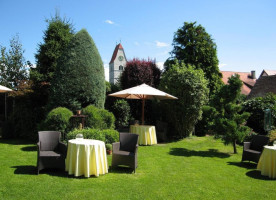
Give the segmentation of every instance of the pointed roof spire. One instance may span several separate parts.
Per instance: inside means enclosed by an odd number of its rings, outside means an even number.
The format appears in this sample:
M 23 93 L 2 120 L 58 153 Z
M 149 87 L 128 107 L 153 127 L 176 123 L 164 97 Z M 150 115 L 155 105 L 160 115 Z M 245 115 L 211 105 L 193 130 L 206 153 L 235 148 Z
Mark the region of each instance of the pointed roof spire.
M 123 45 L 122 47 L 121 43 L 120 43 L 117 45 L 116 46 L 111 59 L 109 64 L 114 62 L 115 59 L 117 55 L 119 49 L 123 49 Z

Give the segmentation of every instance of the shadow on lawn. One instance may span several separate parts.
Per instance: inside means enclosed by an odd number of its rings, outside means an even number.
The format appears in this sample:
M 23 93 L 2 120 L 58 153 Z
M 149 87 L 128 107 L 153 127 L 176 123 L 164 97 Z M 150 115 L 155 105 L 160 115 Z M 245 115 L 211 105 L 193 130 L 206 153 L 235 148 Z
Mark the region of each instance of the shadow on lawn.
M 109 172 L 109 173 L 113 173 L 124 174 L 129 174 L 134 173 L 133 169 L 128 167 L 111 167 L 110 165 Z
M 246 175 L 252 178 L 261 180 L 265 180 L 270 181 L 268 180 L 272 181 L 275 181 L 275 179 L 272 179 L 267 176 L 264 176 L 260 174 L 262 173 L 258 170 L 253 170 L 248 172 L 247 171 Z
M 1 137 L 0 142 L 0 143 L 5 144 L 18 145 L 22 145 L 35 144 L 31 142 L 32 141 L 17 139 L 2 139 Z
M 37 151 L 37 146 L 25 146 L 27 147 L 22 147 L 21 150 L 24 151 Z
M 255 163 L 249 162 L 228 162 L 227 161 L 228 165 L 233 165 L 239 167 L 240 167 L 248 169 L 256 169 L 257 165 Z
M 14 174 L 23 175 L 36 175 L 37 177 L 37 170 L 36 166 L 28 165 L 24 165 L 26 166 L 14 166 L 10 168 L 15 168 Z M 57 169 L 42 169 L 39 174 L 47 174 L 52 176 L 67 177 L 68 177 L 68 175 L 65 171 Z
M 220 152 L 216 149 L 210 149 L 207 151 L 197 151 L 191 150 L 184 148 L 171 148 L 169 153 L 170 155 L 179 156 L 191 157 L 192 156 L 209 157 L 211 157 L 226 158 L 231 156 L 229 154 Z

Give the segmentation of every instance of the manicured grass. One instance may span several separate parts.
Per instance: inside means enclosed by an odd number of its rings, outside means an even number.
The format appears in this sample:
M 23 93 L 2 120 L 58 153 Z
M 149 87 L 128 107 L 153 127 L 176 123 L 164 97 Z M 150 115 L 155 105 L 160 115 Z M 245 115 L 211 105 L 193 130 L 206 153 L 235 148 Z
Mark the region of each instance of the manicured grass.
M 193 137 L 176 142 L 165 144 L 160 144 L 153 146 L 140 146 L 138 152 L 138 168 L 135 174 L 131 174 L 130 170 L 123 168 L 117 168 L 112 170 L 107 174 L 99 177 L 81 178 L 68 177 L 66 173 L 61 171 L 50 170 L 42 171 L 40 175 L 36 175 L 36 145 L 25 143 L 21 141 L 0 139 L 0 199 L 93 199 L 225 199 L 276 199 L 276 182 L 260 175 L 260 172 L 256 170 L 256 165 L 248 163 L 240 164 L 242 150 L 239 146 L 237 155 L 232 154 L 233 150 L 231 146 L 224 146 L 219 140 L 215 140 L 211 137 Z M 111 163 L 111 156 L 108 156 L 109 163 Z

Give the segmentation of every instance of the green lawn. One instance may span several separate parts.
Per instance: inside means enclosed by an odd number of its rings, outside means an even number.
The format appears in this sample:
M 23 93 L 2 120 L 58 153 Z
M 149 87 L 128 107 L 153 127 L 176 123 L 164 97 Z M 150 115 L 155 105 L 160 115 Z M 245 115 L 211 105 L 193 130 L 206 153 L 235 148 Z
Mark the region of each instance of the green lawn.
M 52 170 L 42 171 L 40 175 L 36 175 L 36 146 L 20 141 L 0 139 L 0 199 L 68 199 L 225 199 L 276 199 L 276 182 L 260 175 L 260 172 L 256 170 L 256 165 L 248 163 L 240 164 L 242 150 L 239 146 L 237 155 L 232 154 L 232 147 L 223 145 L 220 140 L 215 140 L 211 137 L 192 137 L 181 141 L 165 144 L 160 144 L 153 146 L 140 146 L 138 150 L 138 168 L 135 174 L 131 174 L 131 170 L 119 168 L 113 170 L 108 173 L 97 178 L 93 177 L 89 178 L 80 178 L 68 177 L 65 172 Z M 109 165 L 111 162 L 111 156 L 108 156 Z

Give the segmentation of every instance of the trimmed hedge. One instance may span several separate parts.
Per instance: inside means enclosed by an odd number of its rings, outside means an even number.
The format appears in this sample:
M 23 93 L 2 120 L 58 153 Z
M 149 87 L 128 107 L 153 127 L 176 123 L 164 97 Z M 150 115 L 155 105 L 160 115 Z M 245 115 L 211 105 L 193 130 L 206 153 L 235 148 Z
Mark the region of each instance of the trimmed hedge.
M 86 139 L 91 139 L 103 141 L 107 144 L 111 144 L 111 143 L 119 141 L 119 132 L 115 130 L 111 129 L 107 129 L 103 130 L 87 128 L 88 129 L 76 129 L 72 131 L 67 134 L 67 140 L 74 139 L 75 139 L 77 134 L 82 134 L 85 140 Z
M 99 109 L 92 105 L 90 105 L 83 109 L 83 114 L 88 116 L 86 120 L 86 127 L 97 129 L 112 129 L 116 126 L 114 125 L 115 121 L 115 118 L 113 114 L 104 109 Z
M 47 116 L 46 119 L 43 124 L 43 127 L 47 129 L 48 130 L 59 131 L 63 133 L 64 133 L 68 130 L 70 123 L 70 119 L 73 114 L 69 109 L 63 107 L 59 107 L 50 111 Z

